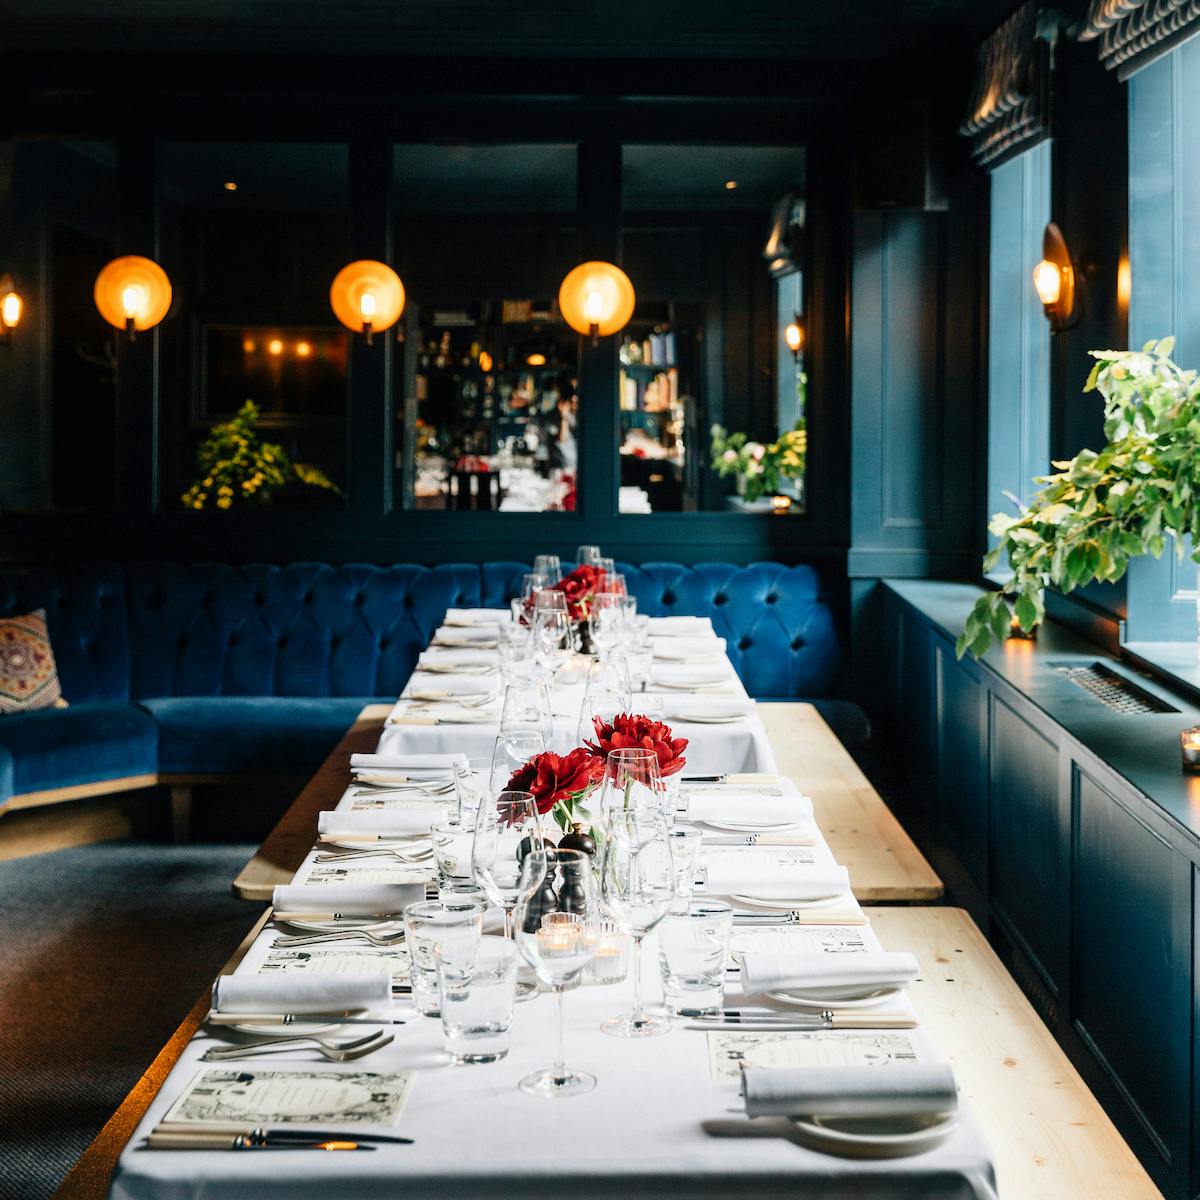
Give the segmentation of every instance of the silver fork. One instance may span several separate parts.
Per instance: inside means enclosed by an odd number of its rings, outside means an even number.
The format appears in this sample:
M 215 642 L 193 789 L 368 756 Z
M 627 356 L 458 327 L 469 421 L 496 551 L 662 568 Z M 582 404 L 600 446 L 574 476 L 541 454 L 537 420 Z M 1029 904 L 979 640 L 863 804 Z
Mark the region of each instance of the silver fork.
M 442 795 L 453 792 L 456 783 L 452 780 L 447 782 L 431 783 L 414 782 L 391 784 L 355 783 L 352 795 L 377 795 L 407 792 L 419 792 L 429 795 Z
M 441 705 L 453 705 L 466 708 L 481 707 L 495 700 L 496 696 L 490 693 L 471 693 L 457 696 L 451 695 L 439 697 L 414 698 L 400 697 L 407 702 L 408 708 L 423 708 Z
M 206 1061 L 228 1061 L 271 1053 L 281 1048 L 286 1049 L 299 1043 L 316 1050 L 326 1059 L 336 1062 L 352 1061 L 373 1052 L 394 1041 L 394 1034 L 384 1034 L 382 1030 L 378 1030 L 367 1036 L 340 1045 L 327 1039 L 314 1036 L 265 1039 L 236 1046 L 209 1048 L 202 1057 Z
M 281 948 L 302 946 L 337 940 L 363 939 L 376 946 L 389 947 L 397 945 L 405 939 L 405 931 L 401 929 L 389 934 L 380 934 L 366 928 L 348 928 L 343 930 L 278 936 L 273 943 L 273 947 Z

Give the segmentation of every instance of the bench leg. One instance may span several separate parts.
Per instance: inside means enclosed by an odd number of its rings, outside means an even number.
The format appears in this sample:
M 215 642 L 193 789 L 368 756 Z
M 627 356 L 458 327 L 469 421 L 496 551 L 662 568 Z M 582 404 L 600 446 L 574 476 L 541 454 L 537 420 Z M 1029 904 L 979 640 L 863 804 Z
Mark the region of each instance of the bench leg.
M 192 789 L 190 785 L 169 785 L 171 822 L 173 841 L 177 844 L 186 844 L 190 838 L 190 833 L 192 802 Z

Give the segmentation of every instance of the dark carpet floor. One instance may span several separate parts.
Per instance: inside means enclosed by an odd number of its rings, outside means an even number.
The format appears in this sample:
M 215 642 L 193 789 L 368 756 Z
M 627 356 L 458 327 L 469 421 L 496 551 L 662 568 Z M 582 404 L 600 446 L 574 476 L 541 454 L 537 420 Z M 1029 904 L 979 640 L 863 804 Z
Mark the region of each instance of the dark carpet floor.
M 262 907 L 233 898 L 229 884 L 253 852 L 252 844 L 175 846 L 165 844 L 111 842 L 0 863 L 0 1199 L 41 1200 L 50 1195 L 138 1078 L 259 915 Z

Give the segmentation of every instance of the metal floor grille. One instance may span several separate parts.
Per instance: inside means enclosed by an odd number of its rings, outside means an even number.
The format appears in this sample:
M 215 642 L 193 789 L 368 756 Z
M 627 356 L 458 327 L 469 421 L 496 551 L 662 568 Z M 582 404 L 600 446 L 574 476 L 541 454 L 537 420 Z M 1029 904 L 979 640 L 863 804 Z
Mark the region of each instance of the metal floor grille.
M 1054 669 L 1077 686 L 1085 690 L 1110 709 L 1121 714 L 1132 715 L 1171 713 L 1180 711 L 1101 663 L 1060 665 Z

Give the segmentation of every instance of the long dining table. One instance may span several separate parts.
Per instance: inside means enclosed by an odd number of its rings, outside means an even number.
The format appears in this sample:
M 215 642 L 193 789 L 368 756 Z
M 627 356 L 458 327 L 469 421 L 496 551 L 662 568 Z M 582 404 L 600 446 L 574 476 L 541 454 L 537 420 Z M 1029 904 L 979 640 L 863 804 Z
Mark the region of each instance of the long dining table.
M 229 1043 L 225 1031 L 201 1019 L 127 1143 L 113 1176 L 111 1195 L 120 1199 L 314 1195 L 440 1197 L 549 1195 L 726 1196 L 737 1190 L 753 1196 L 993 1197 L 995 1178 L 988 1143 L 964 1102 L 942 1140 L 922 1153 L 896 1157 L 843 1156 L 815 1148 L 785 1119 L 748 1120 L 738 1095 L 742 1067 L 757 1064 L 870 1064 L 881 1073 L 904 1065 L 941 1063 L 938 1047 L 904 994 L 878 1026 L 783 1033 L 689 1027 L 685 1020 L 664 1037 L 634 1040 L 607 1037 L 598 1029 L 603 1019 L 628 1006 L 628 981 L 616 985 L 580 985 L 566 996 L 568 1060 L 599 1077 L 594 1093 L 558 1102 L 525 1095 L 515 1085 L 528 1070 L 548 1064 L 553 1036 L 551 997 L 543 994 L 517 1006 L 509 1056 L 486 1066 L 453 1066 L 443 1051 L 440 1022 L 416 1015 L 400 995 L 392 1004 L 394 1041 L 357 1063 L 330 1063 L 303 1051 L 244 1059 L 217 1079 L 217 1086 L 251 1090 L 257 1074 L 300 1066 L 328 1077 L 330 1088 L 384 1089 L 383 1081 L 404 1078 L 407 1090 L 398 1122 L 365 1129 L 403 1134 L 412 1144 L 384 1144 L 366 1154 L 281 1154 L 149 1149 L 146 1137 L 196 1083 L 211 1090 L 214 1079 L 199 1080 L 206 1052 Z M 801 882 L 809 871 L 830 871 L 837 863 L 801 790 L 779 776 L 764 725 L 752 705 L 734 719 L 691 724 L 668 694 L 663 713 L 678 735 L 689 737 L 687 776 L 753 771 L 778 784 L 763 790 L 794 806 L 793 846 L 726 847 L 725 821 L 712 818 L 712 800 L 727 795 L 733 824 L 745 789 L 721 782 L 683 783 L 682 802 L 703 793 L 709 820 L 700 823 L 715 844 L 701 855 L 737 856 L 739 872 L 782 862 Z M 881 950 L 866 913 L 848 887 L 828 903 L 790 906 L 785 925 L 735 927 L 732 950 L 803 951 L 843 955 Z M 399 758 L 487 744 L 497 730 L 484 721 L 405 720 L 405 714 L 431 712 L 409 698 L 425 686 L 416 675 L 381 727 L 376 752 Z M 296 958 L 275 947 L 282 929 L 270 912 L 232 969 L 238 978 L 288 970 Z M 338 870 L 334 882 L 415 881 L 420 872 L 370 860 Z M 319 894 L 332 880 L 311 841 L 287 895 Z M 343 814 L 364 807 L 363 790 L 349 782 L 332 806 Z M 654 996 L 659 966 L 652 949 L 644 958 L 644 988 Z M 555 718 L 574 728 L 580 716 L 560 694 Z M 731 1010 L 747 1002 L 731 972 L 724 1001 Z M 754 897 L 736 897 L 738 911 L 756 912 Z M 455 642 L 453 623 L 439 633 Z

